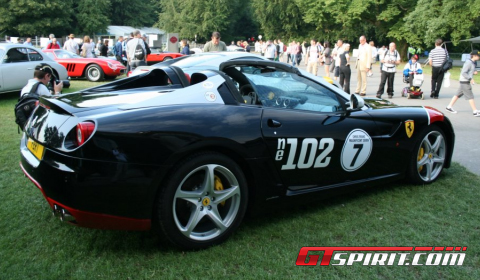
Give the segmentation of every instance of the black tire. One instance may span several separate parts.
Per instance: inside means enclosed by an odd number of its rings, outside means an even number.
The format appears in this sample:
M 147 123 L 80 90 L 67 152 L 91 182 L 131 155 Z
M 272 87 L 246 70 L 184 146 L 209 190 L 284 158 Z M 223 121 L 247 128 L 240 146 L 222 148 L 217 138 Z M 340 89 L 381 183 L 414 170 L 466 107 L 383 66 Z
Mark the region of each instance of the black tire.
M 154 222 L 161 235 L 174 244 L 184 249 L 203 249 L 221 243 L 227 239 L 240 224 L 245 214 L 248 194 L 246 180 L 240 167 L 231 159 L 218 153 L 200 153 L 187 158 L 175 168 L 166 185 L 162 187 L 156 202 Z
M 102 81 L 104 78 L 104 73 L 102 69 L 99 65 L 93 64 L 89 66 L 88 66 L 85 72 L 85 75 L 88 80 L 94 82 Z
M 445 135 L 442 129 L 435 125 L 430 125 L 419 137 L 414 149 L 410 162 L 407 179 L 414 184 L 429 184 L 435 181 L 441 173 L 445 164 L 448 149 Z

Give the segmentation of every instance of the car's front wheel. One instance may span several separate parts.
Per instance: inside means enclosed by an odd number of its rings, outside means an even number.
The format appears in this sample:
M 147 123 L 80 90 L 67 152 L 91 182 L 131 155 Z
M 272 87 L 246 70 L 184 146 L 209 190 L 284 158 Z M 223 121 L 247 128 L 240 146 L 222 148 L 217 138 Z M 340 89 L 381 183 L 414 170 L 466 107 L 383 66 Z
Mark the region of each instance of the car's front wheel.
M 444 166 L 447 153 L 447 145 L 444 132 L 438 126 L 432 125 L 425 130 L 422 134 L 419 141 L 416 146 L 411 158 L 408 177 L 411 182 L 418 184 L 430 183 L 436 180 L 442 172 Z
M 223 155 L 216 153 L 201 153 L 188 158 L 175 168 L 175 172 L 168 181 L 167 185 L 163 186 L 157 199 L 156 216 L 157 223 L 160 233 L 177 246 L 188 249 L 202 249 L 225 241 L 240 224 L 245 214 L 247 203 L 247 183 L 242 171 L 234 161 Z
M 88 66 L 86 70 L 86 78 L 90 81 L 95 82 L 103 80 L 104 76 L 104 73 L 100 66 L 94 64 L 89 66 Z

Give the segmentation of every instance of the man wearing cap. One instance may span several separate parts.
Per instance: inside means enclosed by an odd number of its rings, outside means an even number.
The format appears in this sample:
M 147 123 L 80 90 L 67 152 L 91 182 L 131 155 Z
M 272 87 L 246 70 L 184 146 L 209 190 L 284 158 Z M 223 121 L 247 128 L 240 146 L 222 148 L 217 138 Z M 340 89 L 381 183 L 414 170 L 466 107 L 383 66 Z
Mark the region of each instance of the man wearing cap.
M 219 41 L 221 37 L 219 32 L 213 32 L 211 38 L 212 40 L 206 43 L 203 50 L 204 52 L 223 51 L 227 51 L 227 49 L 226 45 L 223 41 Z
M 75 42 L 74 37 L 75 37 L 74 34 L 70 34 L 69 37 L 69 39 L 66 43 L 65 41 L 64 49 L 68 51 L 72 52 L 76 54 L 79 54 L 79 47 L 77 43 Z
M 474 84 L 473 75 L 477 75 L 476 66 L 476 61 L 480 60 L 480 55 L 479 50 L 473 50 L 470 55 L 471 55 L 471 59 L 467 60 L 464 64 L 461 72 L 459 81 L 460 83 L 460 87 L 457 92 L 455 96 L 454 96 L 449 104 L 445 109 L 451 113 L 458 113 L 453 108 L 453 106 L 460 97 L 465 96 L 465 98 L 469 103 L 473 111 L 473 115 L 476 117 L 480 117 L 480 111 L 476 108 L 473 95 L 472 86 Z
M 42 83 L 38 87 L 36 93 L 41 96 L 44 95 L 52 95 L 47 87 L 47 86 L 50 81 L 53 74 L 53 69 L 47 64 L 43 63 L 36 66 L 34 73 L 34 78 L 29 80 L 26 86 L 22 88 L 21 92 L 21 96 L 27 93 L 29 93 L 34 85 L 39 82 Z M 53 82 L 55 86 L 53 86 L 55 94 L 60 94 L 63 88 L 63 83 L 61 80 L 59 83 Z

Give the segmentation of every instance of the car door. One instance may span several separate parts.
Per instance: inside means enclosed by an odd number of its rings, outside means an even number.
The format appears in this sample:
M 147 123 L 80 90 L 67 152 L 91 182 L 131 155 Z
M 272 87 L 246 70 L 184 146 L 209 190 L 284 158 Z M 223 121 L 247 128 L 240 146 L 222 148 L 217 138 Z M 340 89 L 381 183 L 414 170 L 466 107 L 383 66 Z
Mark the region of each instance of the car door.
M 2 65 L 2 69 L 4 84 L 3 91 L 10 91 L 19 90 L 25 86 L 28 80 L 33 78 L 34 70 L 36 65 L 39 64 L 39 61 L 31 61 L 29 58 L 29 51 L 32 50 L 36 52 L 35 50 L 24 47 L 13 47 L 8 50 L 6 54 L 3 58 Z
M 291 192 L 302 192 L 345 185 L 382 175 L 376 166 L 385 163 L 383 159 L 378 160 L 372 158 L 373 140 L 378 132 L 376 124 L 365 110 L 347 110 L 345 104 L 347 99 L 329 85 L 320 84 L 305 77 L 297 70 L 271 63 L 260 62 L 255 65 L 235 65 L 236 70 L 242 69 L 242 73 L 251 83 L 257 102 L 251 102 L 256 106 L 263 106 L 263 113 L 261 123 L 261 129 L 271 157 L 284 185 L 288 187 Z M 250 100 L 253 96 L 248 96 L 245 100 Z

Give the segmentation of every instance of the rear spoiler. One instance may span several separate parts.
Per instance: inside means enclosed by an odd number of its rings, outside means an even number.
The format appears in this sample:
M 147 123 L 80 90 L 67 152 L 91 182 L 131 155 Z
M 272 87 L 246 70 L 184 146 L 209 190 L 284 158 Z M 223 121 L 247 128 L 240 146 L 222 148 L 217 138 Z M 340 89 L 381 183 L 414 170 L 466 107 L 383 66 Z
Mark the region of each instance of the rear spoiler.
M 127 89 L 147 87 L 153 86 L 157 86 L 168 85 L 169 81 L 173 84 L 179 84 L 183 87 L 187 87 L 189 83 L 183 72 L 179 67 L 173 66 L 167 66 L 165 67 L 152 69 L 152 70 L 136 76 L 130 77 L 125 78 L 95 87 L 94 87 L 79 91 L 80 93 L 85 94 L 89 94 L 106 92 L 123 90 Z

